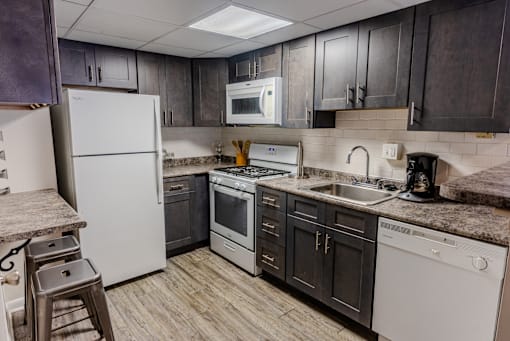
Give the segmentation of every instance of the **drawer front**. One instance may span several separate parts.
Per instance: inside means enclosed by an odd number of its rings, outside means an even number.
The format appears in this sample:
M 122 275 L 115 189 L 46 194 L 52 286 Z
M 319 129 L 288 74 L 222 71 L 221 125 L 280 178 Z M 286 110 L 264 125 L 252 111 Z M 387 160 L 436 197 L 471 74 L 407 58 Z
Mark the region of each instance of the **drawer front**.
M 331 205 L 327 205 L 326 214 L 326 225 L 329 227 L 340 230 L 375 241 L 377 233 L 377 216 L 366 213 L 353 210 L 339 206 Z
M 193 176 L 183 176 L 185 177 L 166 178 L 163 183 L 164 191 L 165 196 L 179 194 L 187 192 L 194 191 L 194 185 Z
M 276 244 L 267 241 L 261 238 L 257 238 L 257 255 L 256 261 L 257 265 L 265 271 L 269 273 L 282 280 L 285 280 L 285 248 Z
M 263 207 L 280 211 L 285 213 L 286 193 L 271 189 L 263 187 L 257 186 L 257 204 Z
M 323 202 L 319 202 L 312 199 L 305 198 L 289 194 L 287 203 L 288 201 L 287 213 L 295 216 L 301 218 L 305 219 L 312 222 L 324 224 L 325 222 L 325 216 L 326 204 Z
M 268 209 L 261 206 L 257 206 L 257 216 L 256 225 L 257 229 L 256 233 L 257 237 L 261 238 L 266 240 L 280 245 L 281 246 L 285 246 L 286 236 L 286 216 L 283 212 L 277 211 L 273 209 Z

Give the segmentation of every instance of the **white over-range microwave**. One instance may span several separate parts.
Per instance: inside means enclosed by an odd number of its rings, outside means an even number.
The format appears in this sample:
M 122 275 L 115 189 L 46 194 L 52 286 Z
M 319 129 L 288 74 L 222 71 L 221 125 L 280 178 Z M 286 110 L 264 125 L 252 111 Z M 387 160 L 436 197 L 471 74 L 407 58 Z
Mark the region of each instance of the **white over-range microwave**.
M 226 96 L 227 108 L 226 123 L 237 125 L 281 125 L 282 115 L 282 77 L 273 77 L 264 79 L 226 85 Z

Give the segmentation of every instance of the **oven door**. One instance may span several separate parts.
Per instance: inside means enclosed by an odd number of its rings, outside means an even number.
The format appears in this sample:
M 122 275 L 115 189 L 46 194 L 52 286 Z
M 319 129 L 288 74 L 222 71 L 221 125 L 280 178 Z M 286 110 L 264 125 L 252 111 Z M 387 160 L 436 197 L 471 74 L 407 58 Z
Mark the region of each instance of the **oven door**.
M 211 230 L 248 249 L 254 252 L 254 194 L 244 192 L 227 187 L 210 183 L 210 226 Z

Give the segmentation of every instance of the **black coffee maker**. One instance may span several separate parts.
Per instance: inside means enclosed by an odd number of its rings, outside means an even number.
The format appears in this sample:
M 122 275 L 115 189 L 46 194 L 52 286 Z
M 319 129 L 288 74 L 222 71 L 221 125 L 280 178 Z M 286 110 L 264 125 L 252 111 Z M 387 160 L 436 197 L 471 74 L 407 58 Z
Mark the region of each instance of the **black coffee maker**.
M 407 169 L 407 179 L 406 190 L 399 194 L 399 198 L 406 200 L 417 202 L 426 202 L 433 201 L 435 197 L 435 180 L 438 158 L 438 156 L 430 153 L 411 153 L 406 155 L 408 164 Z

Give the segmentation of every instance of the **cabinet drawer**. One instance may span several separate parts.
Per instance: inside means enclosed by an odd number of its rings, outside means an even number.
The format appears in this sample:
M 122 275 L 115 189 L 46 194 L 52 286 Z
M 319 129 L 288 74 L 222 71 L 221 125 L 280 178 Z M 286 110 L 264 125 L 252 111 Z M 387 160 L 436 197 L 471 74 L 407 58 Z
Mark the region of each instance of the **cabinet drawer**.
M 286 216 L 283 212 L 277 211 L 273 209 L 267 209 L 261 206 L 257 206 L 257 217 L 256 222 L 257 232 L 257 237 L 262 238 L 266 240 L 280 245 L 285 247 L 286 235 Z
M 256 257 L 257 266 L 261 267 L 263 270 L 273 275 L 282 280 L 285 280 L 285 248 L 257 237 L 257 259 Z
M 271 189 L 263 187 L 257 187 L 257 204 L 262 207 L 269 208 L 280 211 L 285 213 L 286 193 Z
M 326 214 L 326 225 L 330 227 L 350 233 L 375 241 L 377 232 L 377 217 L 370 214 L 349 209 L 339 206 L 331 205 L 327 205 Z
M 293 195 L 288 195 L 288 202 L 287 213 L 305 219 L 312 222 L 324 224 L 325 220 L 325 211 L 326 203 L 320 202 L 314 200 Z
M 163 184 L 165 196 L 179 194 L 187 192 L 194 191 L 194 185 L 193 176 L 187 176 L 183 177 L 168 178 L 164 179 L 164 184 Z

